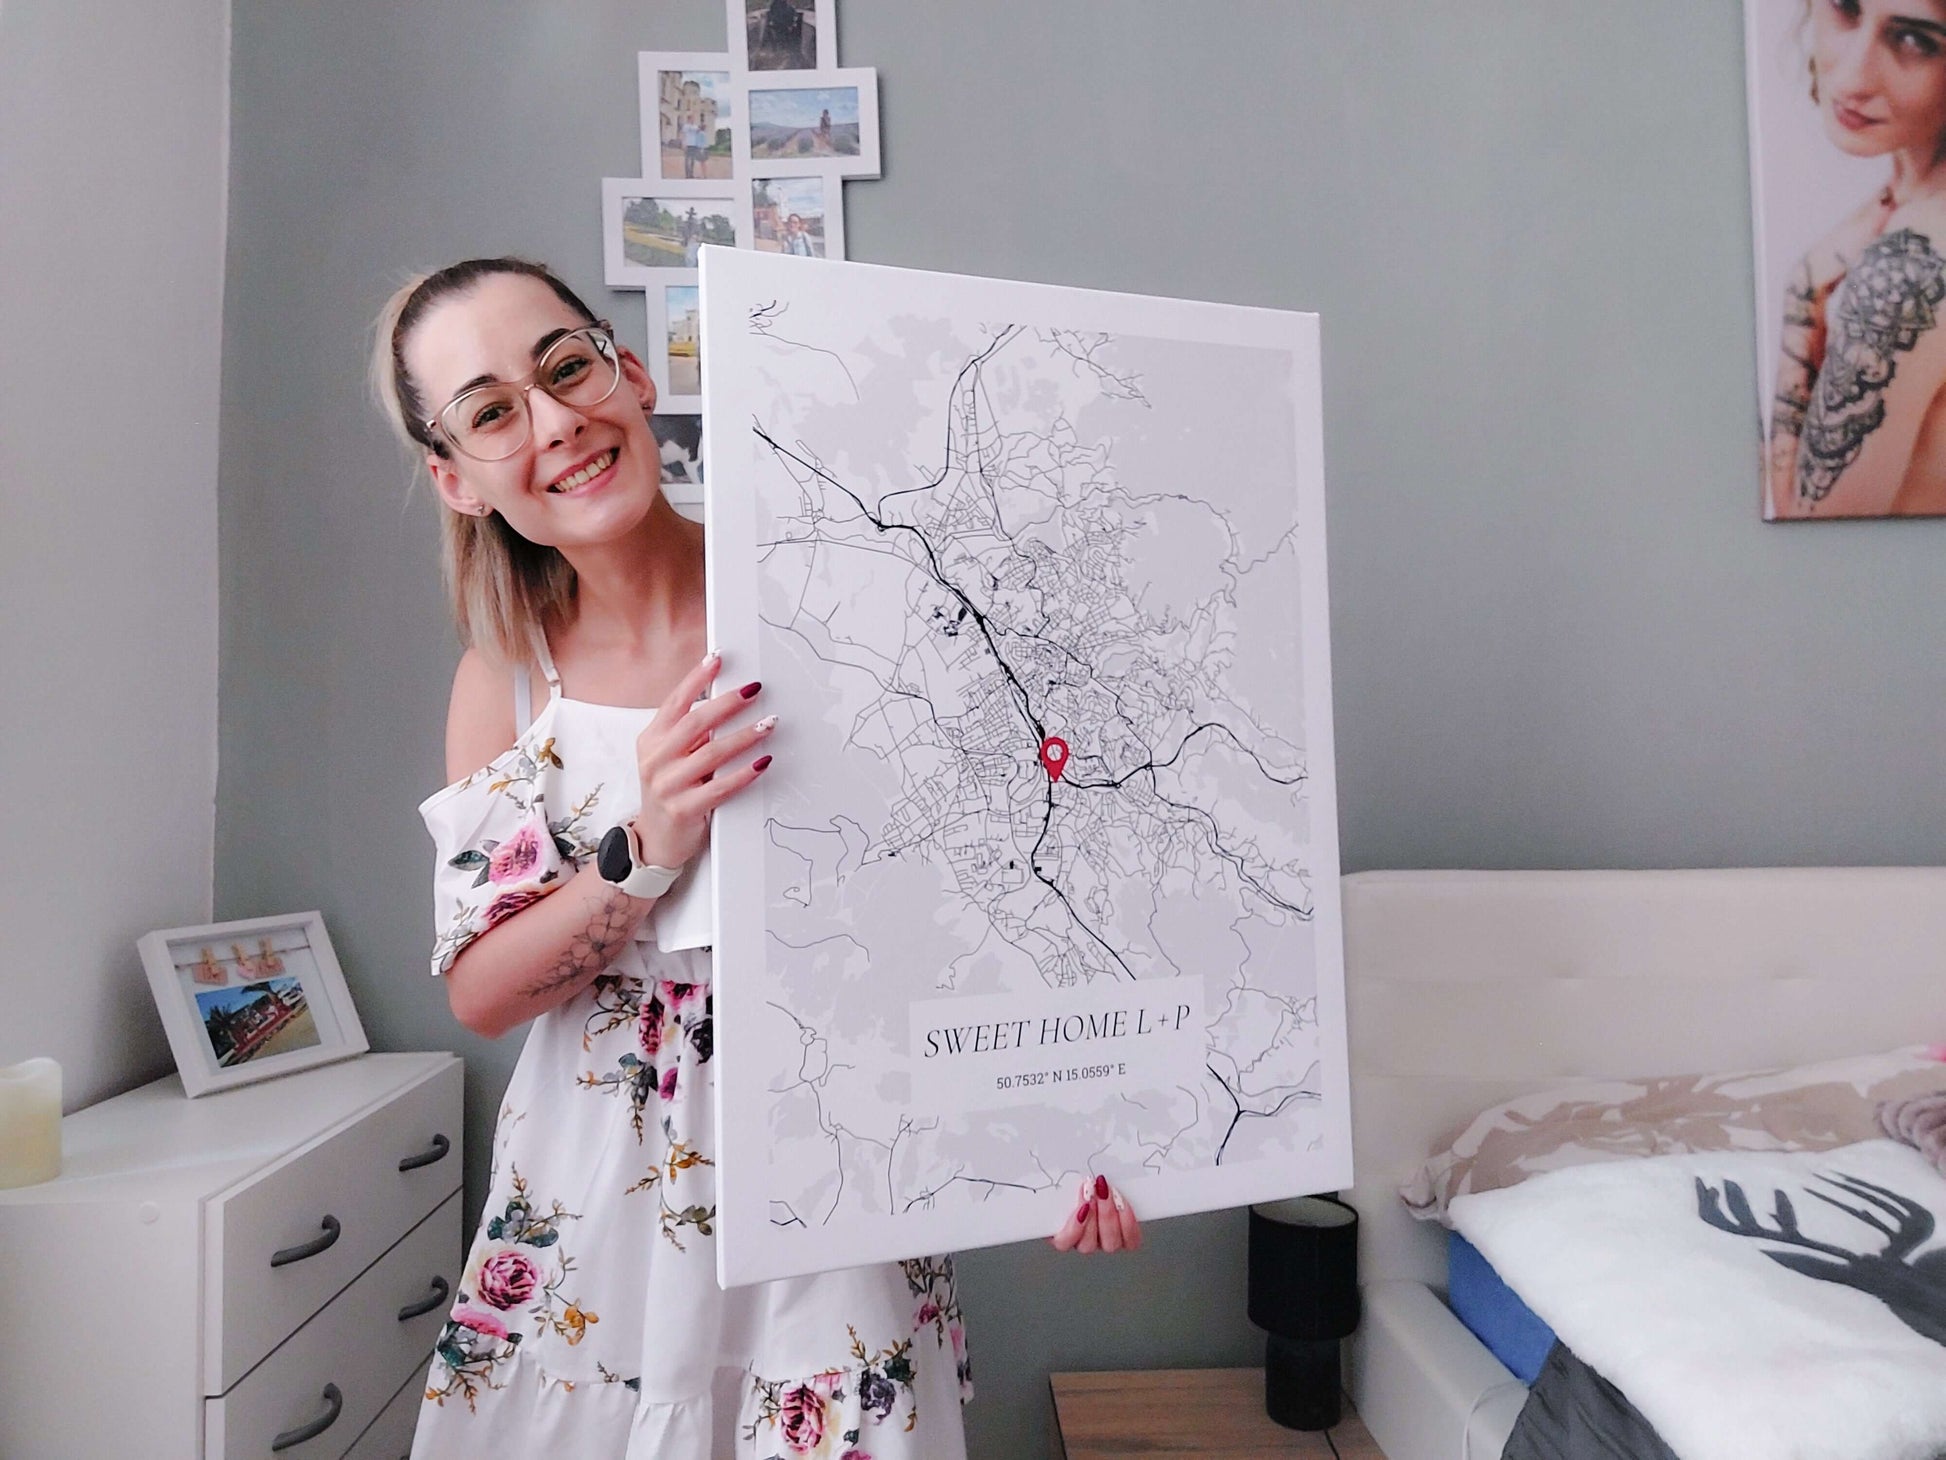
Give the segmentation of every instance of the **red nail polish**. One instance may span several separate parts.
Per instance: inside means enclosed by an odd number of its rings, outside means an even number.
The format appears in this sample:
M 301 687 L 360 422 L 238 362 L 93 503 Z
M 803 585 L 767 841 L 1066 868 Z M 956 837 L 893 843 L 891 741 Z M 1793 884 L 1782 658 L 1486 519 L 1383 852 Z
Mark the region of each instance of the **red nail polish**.
M 753 769 L 757 772 L 762 773 L 772 762 L 773 758 L 770 754 L 761 757 L 753 763 Z
M 1092 1210 L 1089 1205 L 1085 1204 L 1077 1209 L 1075 1220 L 1079 1223 L 1085 1223 Z
M 1105 1176 L 1097 1175 L 1094 1184 L 1095 1194 L 1098 1199 L 1107 1199 L 1110 1190 Z
M 740 696 L 746 700 L 755 696 L 761 688 L 761 681 L 753 681 L 742 687 L 739 691 Z

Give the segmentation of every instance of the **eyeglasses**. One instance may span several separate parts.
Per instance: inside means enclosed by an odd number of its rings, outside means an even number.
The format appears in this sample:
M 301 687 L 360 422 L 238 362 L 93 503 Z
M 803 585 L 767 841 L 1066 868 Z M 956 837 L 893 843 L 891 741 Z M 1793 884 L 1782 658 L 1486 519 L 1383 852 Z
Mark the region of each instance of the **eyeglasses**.
M 483 462 L 504 460 L 519 451 L 532 437 L 532 417 L 527 393 L 537 387 L 561 404 L 580 410 L 597 405 L 611 396 L 623 376 L 610 322 L 598 321 L 561 335 L 542 355 L 535 370 L 524 382 L 489 383 L 460 393 L 423 424 L 430 435 L 436 429 L 464 455 Z

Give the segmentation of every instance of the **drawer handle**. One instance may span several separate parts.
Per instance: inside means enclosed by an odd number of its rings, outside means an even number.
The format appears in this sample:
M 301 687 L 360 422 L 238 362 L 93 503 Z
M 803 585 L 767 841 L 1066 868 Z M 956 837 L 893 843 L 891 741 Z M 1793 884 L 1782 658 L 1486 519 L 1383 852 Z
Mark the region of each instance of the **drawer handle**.
M 341 1225 L 334 1216 L 327 1214 L 322 1219 L 322 1231 L 320 1236 L 304 1243 L 275 1251 L 270 1260 L 271 1267 L 276 1268 L 315 1256 L 329 1248 L 336 1242 L 341 1234 Z
M 327 1411 L 320 1417 L 278 1434 L 273 1438 L 270 1448 L 274 1452 L 285 1450 L 314 1438 L 328 1430 L 338 1419 L 343 1407 L 343 1396 L 336 1385 L 327 1383 L 322 1392 Z
M 429 1296 L 405 1306 L 398 1311 L 397 1318 L 402 1323 L 423 1315 L 442 1305 L 449 1296 L 450 1290 L 446 1281 L 442 1277 L 436 1276 L 432 1280 L 432 1290 Z
M 451 1148 L 450 1141 L 442 1134 L 436 1134 L 433 1138 L 432 1146 L 426 1151 L 401 1159 L 398 1164 L 398 1170 L 402 1173 L 436 1163 L 447 1155 Z

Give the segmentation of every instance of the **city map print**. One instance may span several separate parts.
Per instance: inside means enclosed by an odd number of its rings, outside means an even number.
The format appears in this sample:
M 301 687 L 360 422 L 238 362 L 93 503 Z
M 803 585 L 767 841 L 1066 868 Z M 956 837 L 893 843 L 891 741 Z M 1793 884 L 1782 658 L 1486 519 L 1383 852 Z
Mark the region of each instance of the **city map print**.
M 762 873 L 762 939 L 718 938 L 725 1039 L 751 1051 L 730 1068 L 725 1151 L 761 1151 L 761 1179 L 733 1181 L 784 1244 L 862 1234 L 898 1248 L 937 1230 L 964 1246 L 1048 1227 L 1082 1177 L 1104 1173 L 1149 1212 L 1226 1204 L 1219 1169 L 1260 1167 L 1248 1189 L 1294 1195 L 1342 1125 L 1342 990 L 1335 946 L 1320 960 L 1320 873 L 1336 940 L 1336 854 L 1327 717 L 1307 713 L 1328 689 L 1306 674 L 1305 575 L 1323 566 L 1300 515 L 1301 359 L 1295 348 L 1099 329 L 953 310 L 844 308 L 820 265 L 817 290 L 759 290 L 742 302 L 737 455 L 748 496 L 754 637 L 768 704 L 780 713 L 777 772 L 750 824 Z M 1327 794 L 1319 824 L 1319 719 Z

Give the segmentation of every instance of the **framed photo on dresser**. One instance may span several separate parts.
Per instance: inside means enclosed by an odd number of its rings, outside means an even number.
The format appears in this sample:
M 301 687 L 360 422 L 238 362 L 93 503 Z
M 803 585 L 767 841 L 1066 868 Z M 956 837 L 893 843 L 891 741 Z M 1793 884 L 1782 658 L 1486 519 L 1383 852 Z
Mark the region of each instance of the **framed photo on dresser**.
M 154 931 L 140 938 L 137 945 L 187 1096 L 192 1097 L 363 1054 L 370 1048 L 319 911 L 298 913 Z

